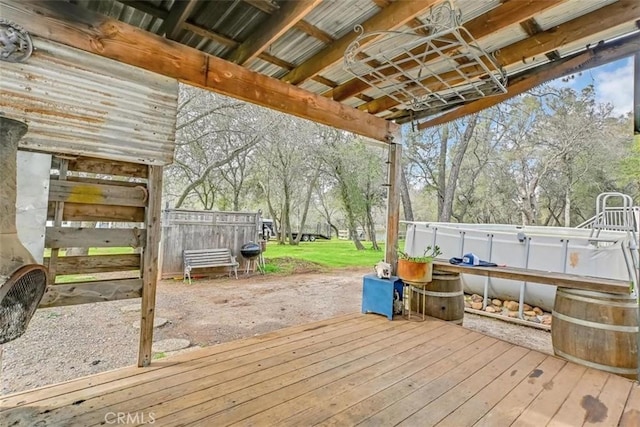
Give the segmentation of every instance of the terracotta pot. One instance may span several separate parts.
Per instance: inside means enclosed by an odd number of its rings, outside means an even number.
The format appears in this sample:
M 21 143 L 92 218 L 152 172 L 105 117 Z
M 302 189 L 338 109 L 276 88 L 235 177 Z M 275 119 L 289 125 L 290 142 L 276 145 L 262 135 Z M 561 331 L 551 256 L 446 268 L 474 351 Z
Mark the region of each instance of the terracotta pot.
M 397 266 L 397 276 L 401 278 L 402 280 L 410 282 L 432 282 L 432 277 L 433 266 L 432 262 L 416 262 L 403 259 L 399 259 Z

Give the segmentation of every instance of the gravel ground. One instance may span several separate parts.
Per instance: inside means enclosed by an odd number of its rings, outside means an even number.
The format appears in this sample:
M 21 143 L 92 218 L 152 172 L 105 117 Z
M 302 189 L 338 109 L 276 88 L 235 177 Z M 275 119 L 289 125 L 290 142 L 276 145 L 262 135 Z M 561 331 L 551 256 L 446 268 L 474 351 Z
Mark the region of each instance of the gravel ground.
M 305 273 L 282 277 L 272 275 L 233 279 L 199 280 L 190 286 L 178 281 L 161 281 L 158 287 L 156 316 L 169 320 L 165 325 L 155 329 L 154 341 L 172 338 L 188 339 L 193 347 L 210 345 L 256 335 L 290 326 L 360 311 L 362 275 L 369 273 L 368 269 L 351 269 L 319 273 Z M 2 394 L 25 390 L 135 364 L 137 360 L 139 330 L 132 325 L 139 319 L 139 311 L 126 311 L 133 305 L 139 305 L 139 300 L 118 301 L 38 310 L 26 333 L 15 341 L 5 344 L 2 360 Z M 465 313 L 464 326 L 527 347 L 552 354 L 550 333 L 544 331 Z M 156 357 L 168 355 L 161 352 Z

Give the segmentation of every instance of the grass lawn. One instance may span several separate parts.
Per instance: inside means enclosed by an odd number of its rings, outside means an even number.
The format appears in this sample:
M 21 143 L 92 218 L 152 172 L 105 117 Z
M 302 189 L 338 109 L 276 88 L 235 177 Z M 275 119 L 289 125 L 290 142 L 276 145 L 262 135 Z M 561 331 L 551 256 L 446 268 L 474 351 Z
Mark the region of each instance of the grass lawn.
M 379 244 L 382 250 L 378 251 L 371 249 L 371 242 L 362 242 L 366 249 L 361 251 L 356 250 L 352 241 L 334 239 L 329 241 L 322 240 L 318 240 L 314 242 L 301 242 L 298 246 L 286 245 L 279 245 L 273 240 L 269 242 L 266 250 L 264 256 L 268 264 L 270 259 L 279 258 L 291 258 L 316 263 L 322 266 L 330 268 L 348 267 L 353 266 L 372 267 L 384 258 L 384 244 Z

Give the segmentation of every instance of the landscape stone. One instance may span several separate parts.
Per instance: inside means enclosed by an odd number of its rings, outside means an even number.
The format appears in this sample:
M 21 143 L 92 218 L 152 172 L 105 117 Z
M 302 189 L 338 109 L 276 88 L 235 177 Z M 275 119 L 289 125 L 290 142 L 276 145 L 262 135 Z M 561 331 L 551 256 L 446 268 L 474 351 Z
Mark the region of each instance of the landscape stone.
M 523 314 L 530 317 L 536 317 L 537 315 L 537 313 L 536 312 L 532 310 L 527 310 L 529 311 L 524 311 Z
M 163 326 L 168 322 L 168 319 L 163 318 L 159 317 L 155 317 L 154 319 L 154 323 L 153 327 L 156 328 Z M 133 322 L 133 327 L 137 329 L 140 329 L 141 325 L 141 320 L 136 320 L 138 321 Z
M 533 310 L 538 315 L 542 315 L 544 314 L 543 310 L 538 307 L 534 307 Z
M 470 301 L 466 301 L 465 300 L 464 305 L 466 308 L 470 308 L 472 307 L 472 303 L 468 302 Z
M 518 317 L 518 312 L 516 311 L 508 311 L 508 316 L 514 318 Z
M 498 307 L 502 307 L 503 303 L 500 299 L 494 299 L 490 302 L 495 306 Z
M 523 310 L 526 311 L 531 311 L 532 309 L 533 308 L 529 305 L 525 303 L 524 305 L 523 303 Z
M 505 303 L 505 307 L 510 311 L 518 311 L 519 309 L 519 305 L 517 302 L 513 301 L 508 301 L 510 302 Z
M 477 294 L 473 294 L 472 297 L 471 296 L 473 302 L 483 302 L 484 298 L 481 296 Z
M 545 325 L 551 325 L 552 323 L 552 316 L 547 314 L 548 315 L 543 315 L 541 319 L 541 323 Z
M 482 310 L 483 306 L 483 303 L 481 302 L 473 302 L 470 307 L 476 310 Z
M 492 306 L 487 306 L 485 309 L 485 311 L 491 313 L 495 313 L 497 312 L 496 308 L 495 308 Z
M 155 353 L 164 352 L 162 353 L 177 351 L 186 348 L 190 346 L 190 341 L 185 339 L 165 339 L 153 343 L 152 347 L 152 351 Z

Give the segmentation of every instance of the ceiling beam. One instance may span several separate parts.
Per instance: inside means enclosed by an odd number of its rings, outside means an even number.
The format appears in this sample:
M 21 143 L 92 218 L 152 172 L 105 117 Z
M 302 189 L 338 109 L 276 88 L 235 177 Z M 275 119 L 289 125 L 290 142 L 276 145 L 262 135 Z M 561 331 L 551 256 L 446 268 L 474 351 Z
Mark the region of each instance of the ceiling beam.
M 272 43 L 278 39 L 316 7 L 323 0 L 300 0 L 296 1 L 287 1 L 279 10 L 269 17 L 265 23 L 260 26 L 260 30 L 253 33 L 241 44 L 233 51 L 227 60 L 242 65 L 255 58 L 261 53 L 270 47 Z
M 441 0 L 413 0 L 411 1 L 397 1 L 392 3 L 387 7 L 362 24 L 362 26 L 366 32 L 377 31 L 393 30 L 401 27 L 415 17 L 427 12 L 429 8 Z M 282 80 L 288 83 L 297 85 L 302 83 L 320 73 L 325 69 L 333 65 L 342 60 L 345 51 L 351 42 L 357 38 L 358 34 L 354 32 L 349 32 L 348 34 L 329 45 L 314 55 L 308 60 L 288 73 Z M 370 38 L 368 42 L 375 40 L 375 38 Z
M 185 23 L 198 2 L 198 0 L 176 0 L 169 11 L 168 16 L 164 20 L 159 30 L 159 35 L 164 35 L 170 39 L 176 39 L 181 29 L 183 23 Z
M 192 48 L 142 30 L 138 28 L 87 10 L 66 2 L 51 2 L 44 0 L 0 0 L 0 9 L 3 17 L 24 27 L 31 34 L 176 79 L 184 83 L 206 89 L 232 97 L 385 142 L 398 129 L 398 125 L 250 70 Z
M 537 14 L 567 0 L 557 0 L 535 1 L 524 2 L 511 0 L 501 4 L 495 8 L 482 15 L 467 22 L 464 26 L 476 40 L 483 38 L 502 28 L 528 20 Z M 322 95 L 331 97 L 335 100 L 342 101 L 354 96 L 358 93 L 371 88 L 368 84 L 359 79 L 355 78 L 346 82 L 332 90 L 326 92 Z M 388 67 L 379 71 L 387 76 L 398 72 L 395 67 Z M 413 68 L 414 62 L 404 62 L 405 66 L 400 68 L 407 70 Z M 419 46 L 411 52 L 414 54 L 420 54 L 420 50 L 424 50 L 424 46 Z M 397 60 L 401 61 L 409 57 L 402 54 Z
M 636 0 L 618 0 L 617 2 L 542 32 L 523 40 L 502 48 L 494 54 L 497 61 L 502 67 L 508 67 L 536 56 L 544 54 L 581 39 L 620 25 L 640 19 L 640 2 Z M 358 106 L 360 110 L 376 114 L 399 104 L 394 99 L 388 96 L 383 96 L 369 103 Z M 451 84 L 462 83 L 463 80 L 455 70 L 440 75 L 440 80 L 435 77 L 427 77 L 420 82 L 425 85 L 431 86 L 434 91 L 440 90 L 438 86 L 441 79 L 447 81 Z
M 485 109 L 491 107 L 549 81 L 582 71 L 603 65 L 632 55 L 640 51 L 640 35 L 637 34 L 605 44 L 567 58 L 562 59 L 525 72 L 521 76 L 514 78 L 514 82 L 510 85 L 508 93 L 477 100 L 445 113 L 433 119 L 418 124 L 420 130 L 436 126 Z

